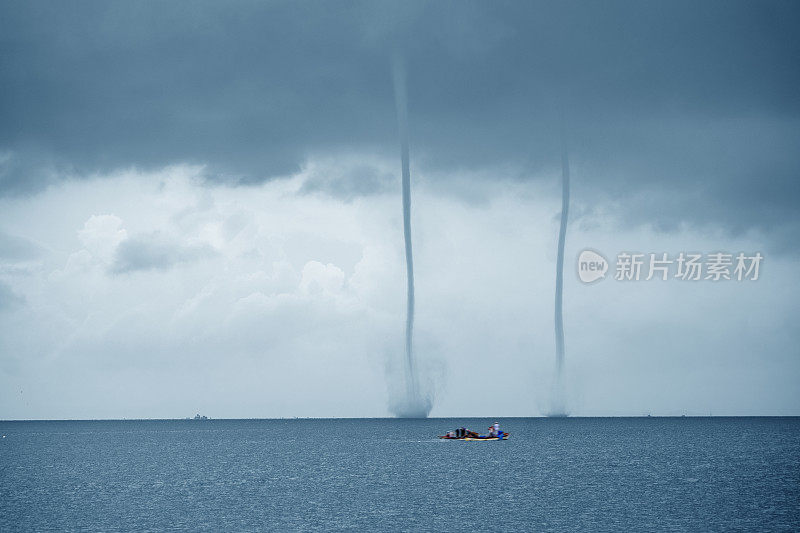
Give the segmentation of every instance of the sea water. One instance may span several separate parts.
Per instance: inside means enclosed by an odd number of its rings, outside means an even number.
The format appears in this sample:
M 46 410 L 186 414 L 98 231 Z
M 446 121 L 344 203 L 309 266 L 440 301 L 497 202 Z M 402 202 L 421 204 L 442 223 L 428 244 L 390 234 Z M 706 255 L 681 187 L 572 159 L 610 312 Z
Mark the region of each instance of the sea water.
M 196 531 L 376 529 L 415 530 L 504 529 L 510 531 L 631 531 L 800 530 L 800 418 L 532 418 L 498 420 L 511 437 L 507 442 L 442 441 L 435 436 L 460 426 L 485 431 L 491 419 L 390 419 L 0 422 L 0 530 L 83 530 L 100 531 L 181 529 Z

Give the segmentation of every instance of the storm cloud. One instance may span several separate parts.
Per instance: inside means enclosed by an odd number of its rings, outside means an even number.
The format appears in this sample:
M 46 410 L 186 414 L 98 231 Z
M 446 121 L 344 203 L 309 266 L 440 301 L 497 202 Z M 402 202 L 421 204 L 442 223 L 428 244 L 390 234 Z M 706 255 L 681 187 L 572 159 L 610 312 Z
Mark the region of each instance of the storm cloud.
M 24 298 L 15 293 L 9 286 L 2 282 L 0 282 L 0 311 L 10 310 L 16 308 L 24 303 Z
M 11 263 L 17 263 L 32 260 L 38 258 L 41 254 L 41 248 L 34 243 L 24 238 L 4 233 L 0 230 L 0 260 Z
M 404 277 L 400 171 L 391 60 L 402 55 L 408 75 L 415 282 L 415 348 L 437 399 L 433 415 L 528 415 L 545 412 L 553 359 L 553 270 L 557 261 L 561 124 L 570 143 L 570 207 L 564 258 L 565 367 L 571 411 L 578 415 L 704 414 L 797 414 L 800 407 L 797 261 L 800 232 L 800 68 L 800 4 L 782 1 L 432 2 L 26 2 L 0 2 L 0 418 L 230 416 L 386 416 L 392 391 L 384 376 L 402 372 Z M 762 252 L 765 257 L 758 282 L 604 281 L 584 287 L 575 275 L 574 259 L 586 247 L 613 257 L 617 252 Z
M 257 183 L 298 172 L 309 157 L 335 153 L 391 154 L 395 135 L 389 57 L 399 49 L 408 60 L 416 166 L 433 174 L 445 168 L 453 189 L 470 186 L 457 170 L 484 168 L 497 179 L 532 179 L 558 168 L 557 107 L 566 108 L 575 168 L 575 202 L 611 203 L 623 197 L 639 199 L 619 214 L 623 223 L 648 224 L 667 231 L 685 223 L 716 226 L 736 234 L 754 229 L 775 230 L 776 247 L 799 237 L 800 100 L 797 96 L 800 10 L 793 2 L 615 2 L 403 3 L 350 2 L 345 4 L 273 2 L 251 3 L 4 2 L 0 9 L 0 82 L 5 89 L 0 104 L 0 195 L 30 194 L 58 180 L 131 167 L 145 169 L 180 163 L 207 165 L 207 180 L 237 185 Z M 342 190 L 346 197 L 375 191 L 385 180 L 361 168 L 357 185 Z M 327 190 L 327 182 L 312 179 L 303 191 Z
M 177 264 L 194 261 L 214 255 L 213 249 L 206 245 L 184 245 L 167 241 L 157 234 L 129 239 L 121 242 L 116 250 L 113 262 L 110 267 L 110 271 L 114 273 L 125 273 L 143 270 L 162 270 L 167 269 Z

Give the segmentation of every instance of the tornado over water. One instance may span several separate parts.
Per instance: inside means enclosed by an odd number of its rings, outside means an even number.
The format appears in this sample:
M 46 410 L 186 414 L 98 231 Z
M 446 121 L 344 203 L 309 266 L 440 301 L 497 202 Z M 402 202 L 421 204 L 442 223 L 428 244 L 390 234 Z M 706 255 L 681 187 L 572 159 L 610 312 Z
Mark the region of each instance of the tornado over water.
M 418 393 L 418 387 L 412 348 L 414 317 L 414 286 L 413 253 L 411 239 L 410 212 L 411 203 L 410 192 L 410 161 L 408 131 L 407 93 L 403 63 L 397 59 L 394 70 L 394 79 L 395 95 L 401 153 L 402 181 L 402 201 L 403 223 L 407 279 L 407 306 L 405 343 L 406 365 L 406 381 L 409 398 L 415 398 Z
M 405 399 L 397 403 L 393 409 L 399 417 L 426 417 L 431 408 L 430 401 L 420 394 L 419 375 L 414 356 L 413 345 L 414 314 L 415 298 L 413 259 L 410 215 L 411 205 L 408 120 L 406 78 L 405 68 L 401 58 L 395 57 L 393 71 L 395 100 L 401 151 L 403 224 L 407 278 L 407 305 L 405 339 Z
M 565 350 L 562 306 L 563 296 L 563 273 L 564 251 L 568 217 L 570 189 L 569 182 L 569 160 L 565 137 L 562 130 L 562 146 L 561 155 L 562 177 L 562 205 L 558 243 L 556 274 L 555 303 L 554 310 L 555 338 L 556 354 L 555 379 L 551 410 L 551 416 L 566 416 L 564 369 Z

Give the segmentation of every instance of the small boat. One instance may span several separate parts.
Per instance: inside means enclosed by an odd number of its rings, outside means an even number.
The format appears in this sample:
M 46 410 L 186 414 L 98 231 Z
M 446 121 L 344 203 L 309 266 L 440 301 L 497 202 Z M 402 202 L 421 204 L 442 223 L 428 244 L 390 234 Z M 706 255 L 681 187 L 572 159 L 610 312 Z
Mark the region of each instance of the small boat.
M 504 433 L 499 437 L 477 436 L 479 437 L 459 437 L 437 436 L 441 439 L 452 440 L 475 441 L 490 441 L 507 440 L 510 435 L 506 433 Z
M 454 431 L 448 431 L 447 434 L 438 436 L 439 439 L 453 440 L 476 441 L 490 441 L 507 440 L 510 434 L 500 431 L 498 436 L 480 435 L 472 431 L 462 427 L 457 429 Z

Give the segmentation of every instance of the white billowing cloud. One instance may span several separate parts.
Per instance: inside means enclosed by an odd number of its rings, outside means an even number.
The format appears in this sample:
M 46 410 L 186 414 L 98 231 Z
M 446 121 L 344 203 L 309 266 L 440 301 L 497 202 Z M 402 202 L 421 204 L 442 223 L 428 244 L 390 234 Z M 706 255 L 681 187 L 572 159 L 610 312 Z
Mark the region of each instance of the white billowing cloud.
M 307 174 L 251 188 L 210 187 L 202 181 L 203 168 L 178 166 L 147 174 L 127 171 L 95 180 L 73 181 L 26 199 L 0 200 L 0 232 L 38 245 L 36 255 L 26 255 L 26 269 L 0 268 L 3 293 L 13 295 L 14 305 L 0 310 L 0 418 L 119 417 L 177 417 L 201 412 L 216 417 L 311 416 L 384 416 L 404 346 L 405 272 L 399 196 L 390 192 L 351 198 L 302 191 Z M 761 242 L 757 234 L 738 238 L 684 229 L 668 234 L 641 229 L 622 231 L 609 214 L 588 214 L 569 227 L 564 307 L 571 408 L 575 414 L 790 414 L 799 411 L 797 335 L 789 320 L 800 310 L 791 260 L 768 255 L 758 283 L 615 282 L 612 271 L 592 286 L 580 284 L 572 261 L 583 248 L 597 249 L 612 261 L 619 251 L 757 251 Z M 558 197 L 528 184 L 507 183 L 483 202 L 439 194 L 426 175 L 416 176 L 412 214 L 417 290 L 416 354 L 436 393 L 433 415 L 531 415 L 545 411 L 553 360 L 553 293 Z
M 66 271 L 93 265 L 100 265 L 112 274 L 124 274 L 138 271 L 157 270 L 166 270 L 178 264 L 196 261 L 214 255 L 215 251 L 213 243 L 220 244 L 218 236 L 210 227 L 204 226 L 196 236 L 176 235 L 168 235 L 159 230 L 130 236 L 125 228 L 122 219 L 113 214 L 91 215 L 77 234 L 83 248 L 72 253 L 67 261 Z
M 9 404 L 34 416 L 179 416 L 203 409 L 218 416 L 279 416 L 286 413 L 344 415 L 371 404 L 366 414 L 379 415 L 385 413 L 385 395 L 378 342 L 350 335 L 342 322 L 370 325 L 369 308 L 347 284 L 345 269 L 353 276 L 364 247 L 370 244 L 349 208 L 317 198 L 294 198 L 297 181 L 249 190 L 221 188 L 206 190 L 192 171 L 182 167 L 154 175 L 123 173 L 106 181 L 79 182 L 32 199 L 21 213 L 44 212 L 54 196 L 68 197 L 71 211 L 83 211 L 81 216 L 63 216 L 73 221 L 72 235 L 63 235 L 40 279 L 18 277 L 8 284 L 30 297 L 26 309 L 13 317 L 22 330 L 12 336 L 9 320 L 1 322 L 3 366 L 15 369 L 15 376 L 2 375 L 24 391 Z M 2 222 L 18 233 L 40 235 L 37 223 L 15 225 L 18 219 L 11 215 Z M 24 338 L 45 317 L 53 326 L 33 345 Z M 171 378 L 183 396 L 165 401 L 166 392 L 154 384 Z M 108 381 L 118 383 L 116 404 L 98 395 Z M 342 387 L 373 395 L 366 403 L 361 396 L 336 398 Z M 316 410 L 320 399 L 302 394 L 305 389 L 327 393 L 322 412 Z M 344 256 L 335 247 L 307 247 L 321 242 L 344 243 Z M 384 342 L 385 326 L 372 324 L 374 336 Z M 342 369 L 336 372 L 317 369 L 316 364 Z M 261 381 L 239 386 L 257 375 Z M 105 214 L 91 213 L 101 204 Z M 38 221 L 43 225 L 55 222 L 52 218 Z M 40 404 L 27 406 L 31 396 Z M 54 408 L 53 397 L 64 399 Z M 359 216 L 371 217 L 371 209 Z
M 334 295 L 341 292 L 345 281 L 344 272 L 335 265 L 329 263 L 325 265 L 317 261 L 310 261 L 302 268 L 302 276 L 300 284 L 300 288 L 303 292 L 312 294 L 320 292 L 329 295 Z
M 120 243 L 127 239 L 127 234 L 126 230 L 122 228 L 123 222 L 118 216 L 105 214 L 107 215 L 92 215 L 85 223 L 82 229 L 78 231 L 78 236 L 85 249 L 94 257 L 105 262 L 109 262 Z

